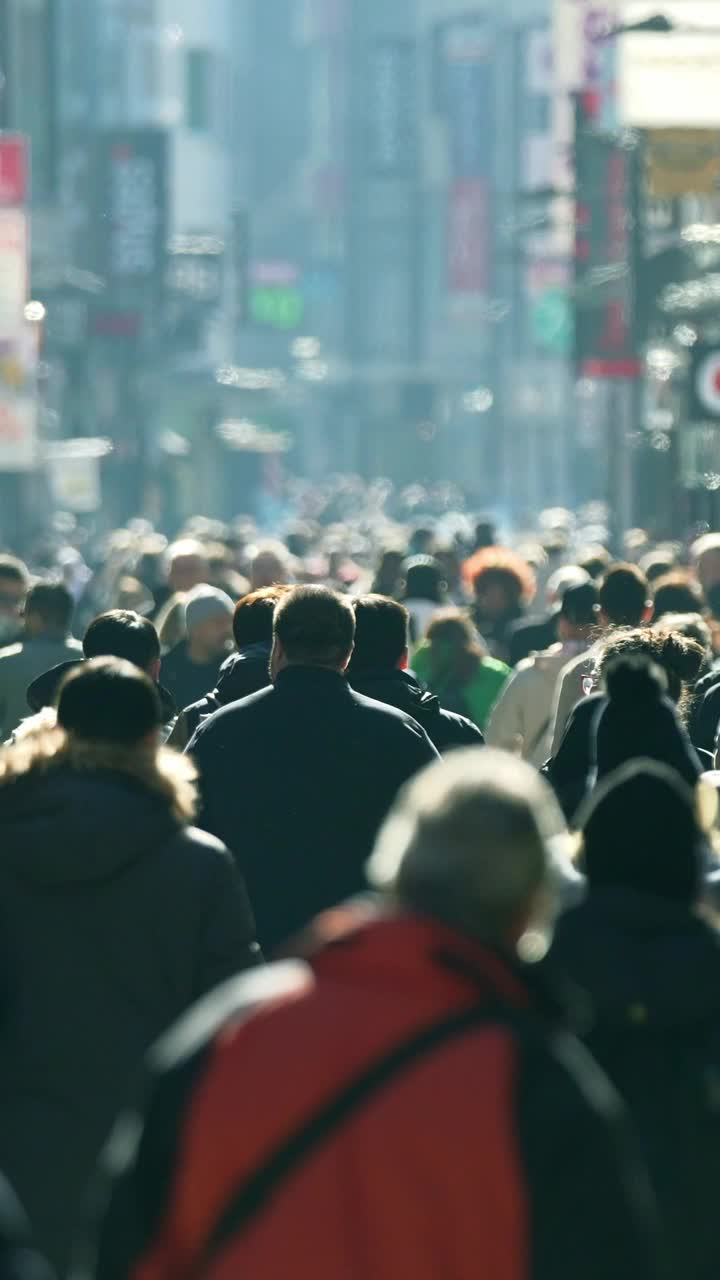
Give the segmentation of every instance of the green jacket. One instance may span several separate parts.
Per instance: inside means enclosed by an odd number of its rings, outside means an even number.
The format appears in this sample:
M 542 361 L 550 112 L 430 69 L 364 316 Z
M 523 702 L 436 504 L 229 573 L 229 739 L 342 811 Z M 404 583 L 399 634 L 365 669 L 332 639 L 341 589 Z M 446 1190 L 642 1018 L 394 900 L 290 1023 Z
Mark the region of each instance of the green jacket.
M 420 681 L 429 687 L 446 709 L 466 715 L 482 730 L 488 721 L 490 713 L 511 673 L 510 669 L 505 663 L 490 657 L 482 659 L 474 676 L 470 681 L 461 686 L 449 675 L 431 680 L 430 644 L 426 640 L 416 650 L 411 666 Z

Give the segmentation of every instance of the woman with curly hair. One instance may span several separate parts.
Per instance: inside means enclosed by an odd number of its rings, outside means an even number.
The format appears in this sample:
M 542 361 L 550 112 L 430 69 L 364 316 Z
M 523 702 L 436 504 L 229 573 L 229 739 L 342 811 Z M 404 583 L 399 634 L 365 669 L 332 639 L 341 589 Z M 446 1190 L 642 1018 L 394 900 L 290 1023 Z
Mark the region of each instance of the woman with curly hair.
M 594 767 L 594 729 L 598 716 L 606 703 L 605 680 L 608 672 L 618 659 L 632 657 L 647 658 L 664 672 L 668 688 L 668 696 L 677 708 L 681 720 L 686 721 L 691 709 L 693 690 L 703 668 L 706 653 L 698 642 L 677 632 L 658 631 L 649 626 L 612 632 L 597 650 L 593 677 L 596 691 L 579 703 L 572 712 L 558 750 L 544 771 L 555 790 L 567 818 L 572 819 L 587 793 Z M 693 750 L 689 757 L 687 782 L 692 782 L 703 773 L 703 763 Z M 638 707 L 636 713 L 641 716 L 643 710 Z
M 510 630 L 524 615 L 536 594 L 535 574 L 525 560 L 515 552 L 502 548 L 492 547 L 479 551 L 464 563 L 463 576 L 473 594 L 472 617 L 492 656 L 503 661 L 508 662 Z

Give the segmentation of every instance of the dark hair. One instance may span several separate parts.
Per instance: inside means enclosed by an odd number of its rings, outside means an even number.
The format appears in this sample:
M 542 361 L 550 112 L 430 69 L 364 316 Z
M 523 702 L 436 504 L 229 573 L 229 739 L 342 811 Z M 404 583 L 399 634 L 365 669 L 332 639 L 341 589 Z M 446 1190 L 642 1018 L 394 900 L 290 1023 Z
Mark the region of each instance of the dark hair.
M 25 587 L 29 585 L 30 578 L 27 568 L 23 561 L 15 557 L 8 555 L 0 555 L 0 578 L 13 581 Z
M 386 670 L 395 668 L 408 648 L 409 613 L 403 605 L 387 597 L 377 594 L 370 594 L 357 598 L 353 603 L 356 624 L 355 637 L 355 646 L 348 674 L 351 680 L 353 673 L 371 670 Z
M 665 615 L 675 613 L 679 614 L 702 613 L 705 606 L 703 589 L 691 573 L 681 570 L 677 570 L 659 577 L 654 585 L 654 616 L 657 621 Z
M 437 603 L 441 603 L 445 600 L 447 587 L 443 566 L 431 556 L 419 555 L 409 560 L 405 567 L 405 589 L 403 594 L 405 599 L 422 599 Z
M 64 633 L 69 629 L 74 610 L 74 603 L 72 595 L 64 585 L 56 583 L 41 582 L 31 588 L 26 599 L 25 614 L 37 617 L 48 627 Z
M 346 661 L 353 648 L 355 629 L 355 617 L 351 602 L 335 592 L 323 586 L 299 586 L 290 590 L 277 604 L 274 616 L 274 636 L 279 640 L 289 662 L 314 666 L 339 667 Z
M 87 659 L 108 656 L 124 659 L 144 671 L 160 658 L 161 650 L 157 630 L 151 621 L 134 611 L 115 609 L 100 615 L 89 624 L 83 640 L 83 652 Z
M 102 657 L 79 664 L 65 678 L 60 689 L 57 714 L 58 724 L 67 732 L 85 740 L 130 745 L 138 743 L 161 725 L 162 717 L 160 698 L 155 684 L 135 665 L 120 658 Z
M 572 625 L 578 627 L 591 627 L 597 622 L 597 614 L 599 595 L 595 582 L 589 581 L 568 586 L 562 594 L 560 613 L 563 618 Z
M 611 557 L 606 548 L 599 546 L 587 547 L 580 552 L 577 562 L 579 567 L 585 570 L 593 580 L 599 580 L 607 573 L 611 564 Z
M 234 612 L 233 627 L 234 640 L 238 650 L 253 644 L 272 643 L 274 611 L 278 602 L 291 588 L 283 586 L 273 586 L 260 589 L 245 596 L 238 601 Z
M 601 647 L 598 663 L 600 673 L 604 676 L 618 659 L 636 656 L 645 658 L 663 670 L 667 679 L 669 697 L 678 705 L 681 712 L 685 712 L 690 690 L 699 677 L 705 658 L 705 652 L 698 642 L 675 632 L 665 632 L 648 627 L 615 632 L 606 639 Z
M 620 626 L 639 627 L 651 593 L 646 577 L 636 566 L 629 564 L 616 564 L 606 573 L 600 588 L 600 608 L 612 625 Z

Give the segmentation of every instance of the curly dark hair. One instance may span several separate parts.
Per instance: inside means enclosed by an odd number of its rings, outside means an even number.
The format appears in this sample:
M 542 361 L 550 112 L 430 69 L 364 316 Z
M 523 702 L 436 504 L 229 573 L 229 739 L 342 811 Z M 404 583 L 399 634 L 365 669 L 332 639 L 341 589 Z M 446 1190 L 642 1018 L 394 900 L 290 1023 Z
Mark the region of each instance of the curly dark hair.
M 702 671 L 706 653 L 698 642 L 678 632 L 658 630 L 648 627 L 614 631 L 600 646 L 596 660 L 596 672 L 600 678 L 604 679 L 610 666 L 620 657 L 635 655 L 645 656 L 662 669 L 667 677 L 669 695 L 677 705 L 681 715 L 686 716 L 689 710 L 694 686 Z

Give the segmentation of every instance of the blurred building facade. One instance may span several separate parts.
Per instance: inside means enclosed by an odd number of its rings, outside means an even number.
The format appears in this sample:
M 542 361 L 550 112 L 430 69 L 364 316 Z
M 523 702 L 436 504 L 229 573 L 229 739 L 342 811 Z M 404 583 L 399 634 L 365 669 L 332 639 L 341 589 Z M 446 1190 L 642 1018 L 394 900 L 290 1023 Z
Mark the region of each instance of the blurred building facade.
M 654 477 L 651 506 L 670 507 L 678 474 L 704 499 L 720 470 L 713 415 L 703 418 L 687 390 L 696 363 L 687 332 L 714 354 L 713 300 L 705 289 L 697 325 L 686 294 L 672 315 L 659 305 L 662 289 L 713 275 L 719 215 L 716 190 L 654 195 L 645 174 L 670 168 L 675 185 L 685 162 L 650 123 L 621 119 L 609 85 L 648 84 L 664 59 L 606 33 L 654 14 L 647 0 L 311 0 L 0 0 L 0 126 L 28 134 L 32 149 L 32 294 L 46 306 L 41 386 L 43 437 L 105 437 L 114 443 L 107 466 L 123 509 L 162 512 L 166 522 L 196 506 L 232 514 L 276 487 L 282 468 L 313 477 L 337 470 L 387 475 L 399 483 L 454 481 L 476 502 L 521 521 L 544 505 L 615 496 L 624 519 L 649 517 L 631 471 Z M 628 251 L 582 234 L 583 218 L 610 214 L 591 207 L 603 166 L 616 174 L 629 135 L 638 149 L 635 177 L 616 197 L 616 226 L 633 219 L 637 235 Z M 611 368 L 587 349 L 626 305 L 637 310 L 633 359 Z M 709 31 L 718 18 L 715 0 L 670 0 L 665 7 L 679 26 L 689 18 Z M 668 92 L 664 126 L 691 128 L 691 86 L 685 82 L 682 120 Z M 644 33 L 671 54 L 682 32 Z M 672 426 L 692 409 L 695 431 Z M 709 228 L 692 246 L 685 233 L 693 226 Z M 576 138 L 578 103 L 590 113 Z M 614 377 L 633 366 L 633 387 Z M 719 124 L 703 118 L 705 136 Z

